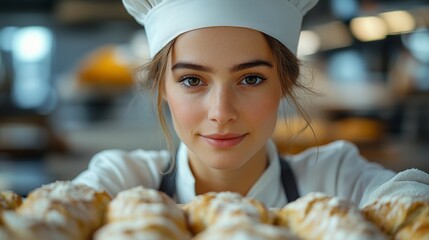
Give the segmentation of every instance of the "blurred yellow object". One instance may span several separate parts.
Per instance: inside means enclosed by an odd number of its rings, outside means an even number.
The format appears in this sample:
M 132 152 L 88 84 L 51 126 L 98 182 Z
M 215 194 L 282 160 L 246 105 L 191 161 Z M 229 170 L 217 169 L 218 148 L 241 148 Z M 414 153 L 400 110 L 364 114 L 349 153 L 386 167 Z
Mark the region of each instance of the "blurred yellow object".
M 329 123 L 325 121 L 321 120 L 315 120 L 314 118 L 308 127 L 304 119 L 296 117 L 298 118 L 279 119 L 273 134 L 272 138 L 276 145 L 280 153 L 285 154 L 287 153 L 292 154 L 298 153 L 308 148 L 320 145 L 325 144 L 332 140 Z
M 78 69 L 77 74 L 79 86 L 90 88 L 93 88 L 98 91 L 101 90 L 122 90 L 130 88 L 133 84 L 133 75 L 132 70 L 126 59 L 125 54 L 121 54 L 120 47 L 113 45 L 107 45 L 96 49 L 88 54 L 81 62 Z
M 361 117 L 348 117 L 343 119 L 332 121 L 321 119 L 313 119 L 309 126 L 302 118 L 297 118 L 279 119 L 273 134 L 272 138 L 281 154 L 295 154 L 303 151 L 308 148 L 323 145 L 336 140 L 347 140 L 361 146 L 380 143 L 383 139 L 385 135 L 385 128 L 384 123 L 380 120 Z
M 333 126 L 333 130 L 335 134 L 335 139 L 342 139 L 347 140 L 353 142 L 357 144 L 368 144 L 377 143 L 381 141 L 385 134 L 385 124 L 381 120 L 359 117 L 349 117 L 344 119 L 335 121 Z

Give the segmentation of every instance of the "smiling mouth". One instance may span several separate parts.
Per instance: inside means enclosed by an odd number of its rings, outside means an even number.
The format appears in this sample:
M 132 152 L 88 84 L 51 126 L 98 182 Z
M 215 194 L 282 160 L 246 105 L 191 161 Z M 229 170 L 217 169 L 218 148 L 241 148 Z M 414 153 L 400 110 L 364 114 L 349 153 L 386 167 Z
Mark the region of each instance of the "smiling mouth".
M 215 148 L 231 148 L 239 144 L 248 135 L 246 134 L 230 134 L 228 135 L 201 135 L 202 138 L 211 146 Z

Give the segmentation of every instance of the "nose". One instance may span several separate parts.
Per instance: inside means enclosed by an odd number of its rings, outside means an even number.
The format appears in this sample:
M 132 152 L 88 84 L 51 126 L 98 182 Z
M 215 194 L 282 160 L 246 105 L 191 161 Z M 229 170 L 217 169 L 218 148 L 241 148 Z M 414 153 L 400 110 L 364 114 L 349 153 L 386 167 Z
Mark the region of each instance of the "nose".
M 226 87 L 221 87 L 217 89 L 213 89 L 210 98 L 209 105 L 208 118 L 213 122 L 219 125 L 224 125 L 228 123 L 237 119 L 238 115 L 236 104 L 236 98 L 233 90 Z

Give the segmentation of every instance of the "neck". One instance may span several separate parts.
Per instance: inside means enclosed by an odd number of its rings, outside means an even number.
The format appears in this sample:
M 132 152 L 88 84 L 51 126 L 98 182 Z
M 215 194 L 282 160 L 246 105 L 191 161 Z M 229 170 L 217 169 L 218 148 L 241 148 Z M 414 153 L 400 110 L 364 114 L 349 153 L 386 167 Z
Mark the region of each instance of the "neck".
M 206 164 L 204 168 L 196 168 L 192 166 L 191 161 L 189 161 L 191 169 L 196 180 L 195 191 L 197 195 L 209 192 L 217 192 L 228 191 L 237 192 L 245 196 L 263 173 L 268 165 L 268 159 L 265 147 L 258 152 L 242 166 L 237 169 L 227 170 L 210 168 Z

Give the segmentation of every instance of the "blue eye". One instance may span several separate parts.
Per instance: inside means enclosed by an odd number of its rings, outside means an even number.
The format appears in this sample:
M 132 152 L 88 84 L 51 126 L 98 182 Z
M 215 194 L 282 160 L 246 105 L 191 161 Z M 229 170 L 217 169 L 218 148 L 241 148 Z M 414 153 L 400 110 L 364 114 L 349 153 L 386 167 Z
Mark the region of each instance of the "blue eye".
M 195 77 L 184 77 L 180 79 L 181 84 L 182 84 L 187 87 L 194 87 L 199 86 L 203 84 L 201 80 L 199 78 Z
M 246 75 L 240 83 L 246 85 L 250 85 L 252 86 L 260 84 L 265 80 L 266 80 L 266 78 L 256 75 L 248 75 L 247 77 Z

